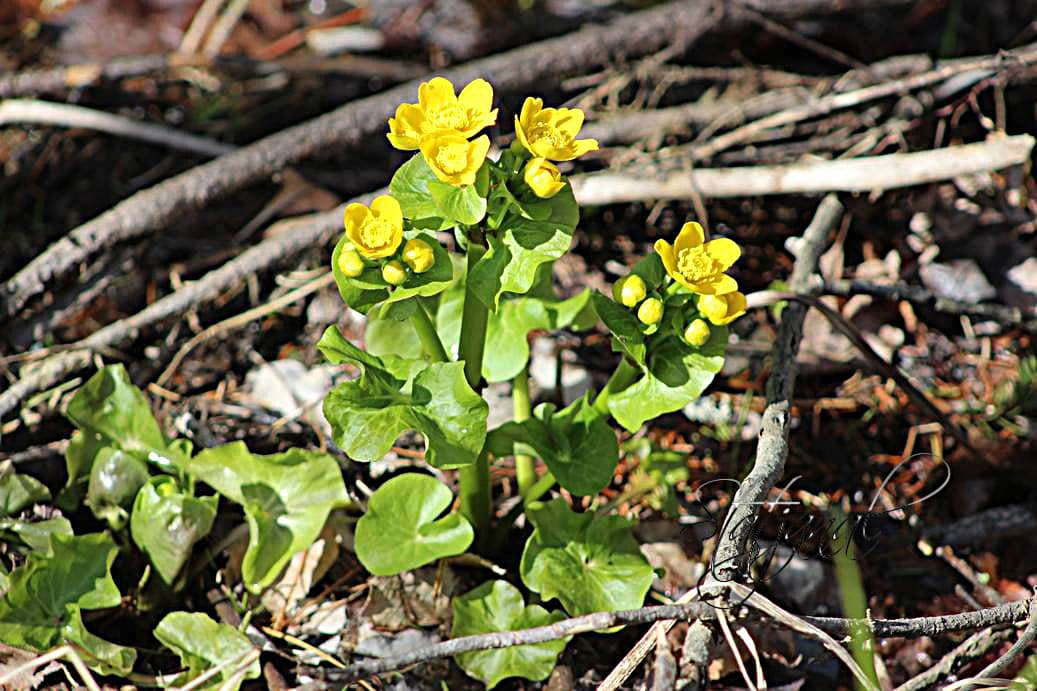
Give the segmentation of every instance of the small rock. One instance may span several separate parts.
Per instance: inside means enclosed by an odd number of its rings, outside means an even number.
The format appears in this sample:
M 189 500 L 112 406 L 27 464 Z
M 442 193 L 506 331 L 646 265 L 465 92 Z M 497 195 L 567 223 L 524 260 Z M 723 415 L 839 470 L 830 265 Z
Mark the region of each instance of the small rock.
M 993 298 L 997 294 L 995 289 L 989 282 L 976 262 L 971 259 L 961 259 L 943 263 L 931 263 L 920 267 L 919 272 L 923 282 L 929 290 L 939 297 L 971 303 Z
M 282 359 L 256 367 L 246 374 L 246 390 L 252 402 L 283 416 L 299 416 L 319 425 L 330 436 L 330 426 L 324 417 L 320 403 L 331 388 L 336 367 L 329 365 L 321 365 L 308 370 L 302 362 L 291 359 Z
M 387 657 L 393 657 L 438 643 L 442 639 L 437 635 L 420 629 L 408 628 L 394 635 L 388 634 L 376 634 L 360 640 L 354 652 L 359 655 L 382 658 Z
M 1005 287 L 1005 299 L 1014 306 L 1025 309 L 1037 308 L 1037 257 L 1031 257 L 1010 269 L 1006 275 L 1008 281 Z

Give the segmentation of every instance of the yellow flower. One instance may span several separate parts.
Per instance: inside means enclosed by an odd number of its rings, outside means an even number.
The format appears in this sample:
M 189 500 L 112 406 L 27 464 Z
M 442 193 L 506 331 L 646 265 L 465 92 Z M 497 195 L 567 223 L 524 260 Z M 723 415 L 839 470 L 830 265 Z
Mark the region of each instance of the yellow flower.
M 491 85 L 483 79 L 476 79 L 463 88 L 460 94 L 456 96 L 453 84 L 445 78 L 437 77 L 419 86 L 419 102 L 415 104 L 402 104 L 398 107 L 394 118 L 390 118 L 388 139 L 395 148 L 406 150 L 419 150 L 421 140 L 424 135 L 440 130 L 455 131 L 467 139 L 482 129 L 495 123 L 498 109 L 492 109 L 493 91 Z
M 359 253 L 367 259 L 378 259 L 393 255 L 403 240 L 403 217 L 401 207 L 397 200 L 388 195 L 382 195 L 374 199 L 370 208 L 360 203 L 351 203 L 346 207 L 344 222 L 347 236 Z
M 711 334 L 710 329 L 707 323 L 700 319 L 694 319 L 686 328 L 684 332 L 684 340 L 690 345 L 697 347 L 704 345 L 709 339 Z
M 421 138 L 420 149 L 427 163 L 439 180 L 455 186 L 469 185 L 474 183 L 477 172 L 485 160 L 490 144 L 489 137 L 483 135 L 470 142 L 462 135 L 453 131 L 438 131 Z
M 426 242 L 420 239 L 415 238 L 410 240 L 405 244 L 402 256 L 404 262 L 417 274 L 423 273 L 432 267 L 435 262 L 435 255 L 432 247 Z
M 734 292 L 739 288 L 735 279 L 723 273 L 737 261 L 741 253 L 739 246 L 731 239 L 721 238 L 705 242 L 704 231 L 698 223 L 689 222 L 684 224 L 673 246 L 661 239 L 655 242 L 655 250 L 660 256 L 668 274 L 680 284 L 696 293 L 710 295 L 722 295 Z
M 646 296 L 647 291 L 646 286 L 642 278 L 634 273 L 622 278 L 613 285 L 613 296 L 615 300 L 627 307 L 632 308 L 638 305 Z
M 527 162 L 524 171 L 524 179 L 526 183 L 538 197 L 546 199 L 554 196 L 566 186 L 557 167 L 542 157 L 536 157 Z
M 664 311 L 663 303 L 657 298 L 649 298 L 643 301 L 637 311 L 637 318 L 643 323 L 650 326 L 659 322 L 662 318 Z
M 584 120 L 584 113 L 581 109 L 558 108 L 543 108 L 543 99 L 528 97 L 524 102 L 520 115 L 515 118 L 516 135 L 521 144 L 535 156 L 557 161 L 569 161 L 599 148 L 597 141 L 592 139 L 575 140 Z
M 363 271 L 365 267 L 362 259 L 355 249 L 345 249 L 340 254 L 338 260 L 338 267 L 343 274 L 350 278 L 358 277 Z
M 747 304 L 745 295 L 738 291 L 721 295 L 700 295 L 697 299 L 697 305 L 700 313 L 704 315 L 712 323 L 718 325 L 726 325 L 746 313 Z
M 391 260 L 382 267 L 382 278 L 391 285 L 398 286 L 404 283 L 407 277 L 406 270 L 402 263 L 397 260 Z

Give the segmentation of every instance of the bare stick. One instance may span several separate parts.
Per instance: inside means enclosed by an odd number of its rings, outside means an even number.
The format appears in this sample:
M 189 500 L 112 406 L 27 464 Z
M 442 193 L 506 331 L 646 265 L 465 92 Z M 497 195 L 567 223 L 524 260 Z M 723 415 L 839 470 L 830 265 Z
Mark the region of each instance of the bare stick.
M 768 130 L 792 124 L 871 101 L 905 93 L 944 81 L 951 77 L 967 72 L 994 72 L 1003 68 L 1027 65 L 1037 61 L 1037 47 L 1028 46 L 1008 54 L 963 61 L 940 67 L 922 74 L 849 92 L 834 94 L 786 111 L 766 117 L 716 137 L 695 149 L 693 156 L 696 160 L 706 159 L 737 144 L 747 143 Z
M 105 80 L 114 80 L 146 74 L 167 68 L 191 63 L 191 59 L 181 59 L 162 54 L 120 58 L 103 63 L 90 63 L 53 68 L 32 70 L 0 76 L 0 98 L 7 98 L 60 92 L 70 89 L 83 87 Z
M 985 668 L 976 676 L 980 679 L 999 677 L 1021 653 L 1029 648 L 1037 637 L 1037 601 L 1030 600 L 1029 623 L 1017 640 L 1006 653 Z M 972 685 L 967 683 L 961 686 L 962 691 L 971 691 Z
M 231 0 L 230 4 L 224 11 L 210 33 L 203 49 L 203 54 L 210 58 L 216 57 L 220 52 L 225 42 L 248 7 L 250 0 Z
M 0 290 L 0 319 L 14 314 L 30 299 L 44 290 L 48 281 L 65 273 L 104 247 L 157 231 L 170 222 L 299 161 L 331 150 L 343 150 L 385 135 L 385 122 L 399 103 L 413 100 L 419 83 L 410 82 L 371 97 L 355 100 L 328 114 L 287 129 L 134 194 L 105 213 L 71 231 L 6 282 Z M 482 77 L 504 92 L 527 87 L 555 76 L 602 65 L 619 56 L 646 55 L 672 43 L 689 44 L 711 28 L 716 21 L 709 0 L 684 0 L 630 14 L 606 26 L 590 26 L 572 34 L 536 43 L 443 71 L 457 85 Z M 827 7 L 828 1 L 814 0 L 816 6 Z
M 896 688 L 895 691 L 920 691 L 931 688 L 942 677 L 953 673 L 969 661 L 985 656 L 991 649 L 1008 639 L 1011 630 L 1000 630 L 984 629 L 972 635 L 948 653 L 934 665 Z
M 208 157 L 217 157 L 235 150 L 235 147 L 204 137 L 181 132 L 168 127 L 149 123 L 140 123 L 124 117 L 80 106 L 25 99 L 10 99 L 0 103 L 0 126 L 15 124 L 39 124 L 73 128 L 86 128 L 117 136 L 161 145 L 169 148 L 198 154 Z
M 662 199 L 686 199 L 696 192 L 704 197 L 715 198 L 797 193 L 816 193 L 834 191 L 868 192 L 916 185 L 1023 164 L 1028 161 L 1035 141 L 1031 135 L 992 138 L 984 142 L 929 151 L 785 165 L 690 170 L 654 177 L 638 173 L 620 173 L 604 172 L 572 177 L 572 185 L 578 201 L 585 205 L 600 205 Z
M 60 381 L 69 374 L 89 365 L 91 352 L 131 342 L 143 328 L 165 319 L 181 314 L 243 281 L 248 277 L 277 263 L 285 261 L 314 246 L 328 243 L 341 229 L 342 206 L 336 210 L 283 221 L 274 225 L 279 231 L 225 264 L 153 303 L 137 314 L 106 326 L 77 343 L 64 347 L 63 351 L 29 367 L 23 368 L 20 379 L 0 394 L 0 417 L 5 416 L 27 397 Z M 351 200 L 370 204 L 371 199 L 385 190 Z
M 871 632 L 875 637 L 888 638 L 894 637 L 915 638 L 924 636 L 933 637 L 956 632 L 967 631 L 1010 624 L 1027 620 L 1030 609 L 1035 600 L 1031 598 L 989 608 L 956 614 L 902 619 L 880 620 L 850 619 L 830 617 L 802 617 L 805 621 L 835 636 L 843 637 L 858 629 Z
M 182 54 L 193 54 L 198 52 L 211 24 L 212 24 L 225 0 L 205 0 L 195 13 L 190 24 L 181 41 L 178 52 Z
M 807 309 L 805 305 L 790 305 L 783 313 L 774 350 L 774 362 L 767 383 L 767 405 L 763 414 L 763 422 L 753 467 L 736 492 L 721 531 L 713 563 L 714 576 L 722 580 L 732 580 L 740 573 L 746 544 L 755 526 L 757 510 L 782 475 L 788 451 L 787 443 L 790 418 L 790 403 L 798 370 L 797 359 L 803 324 Z M 791 290 L 805 293 L 811 290 L 810 281 L 829 233 L 842 218 L 843 206 L 833 194 L 824 198 L 803 236 L 790 281 Z

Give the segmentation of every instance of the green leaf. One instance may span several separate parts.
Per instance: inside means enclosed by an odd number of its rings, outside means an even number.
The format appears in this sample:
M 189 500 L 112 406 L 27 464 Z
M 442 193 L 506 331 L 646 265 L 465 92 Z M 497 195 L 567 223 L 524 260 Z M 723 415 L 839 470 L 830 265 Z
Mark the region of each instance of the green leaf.
M 400 203 L 404 217 L 412 221 L 427 221 L 420 224 L 422 227 L 442 230 L 454 224 L 445 220 L 430 192 L 430 183 L 439 181 L 421 153 L 417 153 L 397 170 L 389 185 L 390 194 Z
M 453 613 L 452 638 L 495 632 L 514 631 L 553 624 L 565 618 L 562 612 L 550 612 L 537 605 L 526 606 L 519 590 L 505 580 L 495 580 L 481 585 L 452 602 Z M 570 636 L 548 642 L 472 652 L 460 654 L 455 659 L 468 675 L 486 684 L 488 689 L 494 688 L 501 680 L 511 677 L 520 677 L 535 681 L 542 681 L 550 675 L 569 640 Z
M 71 604 L 67 608 L 69 613 L 68 620 L 62 628 L 62 640 L 77 646 L 87 665 L 102 674 L 126 676 L 131 672 L 136 660 L 136 653 L 134 649 L 109 642 L 93 634 L 86 629 L 81 614 L 81 607 Z
M 646 421 L 680 409 L 700 396 L 723 366 L 727 334 L 727 328 L 713 326 L 710 340 L 700 348 L 694 348 L 672 333 L 653 340 L 648 349 L 647 365 L 640 365 L 644 376 L 626 389 L 611 395 L 608 400 L 609 410 L 618 423 L 631 432 L 636 432 Z
M 480 195 L 474 186 L 469 185 L 458 187 L 436 180 L 428 182 L 428 190 L 435 203 L 439 216 L 443 217 L 445 221 L 460 223 L 466 225 L 474 225 L 480 222 L 486 215 L 487 203 L 486 199 Z
M 527 452 L 521 445 L 527 445 L 544 461 L 561 486 L 576 495 L 588 496 L 595 494 L 609 484 L 619 460 L 619 448 L 615 433 L 609 425 L 606 417 L 594 410 L 589 393 L 559 412 L 553 404 L 543 404 L 537 407 L 534 417 L 520 423 L 512 422 L 506 423 L 490 433 L 487 446 L 497 457 Z
M 309 547 L 319 534 L 331 510 L 346 503 L 348 498 L 338 464 L 330 455 L 296 449 L 264 457 L 250 453 L 244 443 L 235 442 L 220 447 L 204 450 L 188 462 L 188 472 L 215 489 L 225 497 L 243 506 L 250 531 L 249 543 L 242 565 L 242 575 L 247 588 L 253 592 L 259 592 L 273 581 L 293 555 Z
M 346 235 L 341 238 L 333 252 L 332 261 L 333 272 L 340 295 L 349 307 L 366 315 L 373 306 L 384 303 L 383 311 L 392 305 L 416 296 L 433 296 L 448 288 L 453 280 L 454 272 L 451 255 L 433 236 L 423 233 L 407 233 L 407 239 L 423 239 L 432 249 L 435 256 L 435 264 L 421 275 L 408 271 L 407 278 L 403 284 L 390 290 L 390 286 L 382 279 L 381 270 L 376 266 L 368 266 L 360 276 L 351 278 L 344 275 L 338 265 L 338 257 L 350 243 Z
M 47 501 L 51 498 L 50 492 L 45 485 L 31 476 L 15 473 L 13 469 L 13 464 L 5 461 L 0 467 L 0 517 L 8 516 L 16 514 L 36 503 Z
M 573 232 L 579 220 L 579 210 L 569 185 L 554 197 L 537 203 L 551 211 L 549 218 L 542 221 L 532 220 L 513 214 L 506 217 L 496 235 L 489 236 L 489 250 L 473 268 L 468 280 L 473 283 L 475 295 L 491 309 L 496 309 L 503 292 L 524 294 L 533 286 L 539 266 L 563 256 L 571 245 Z
M 105 447 L 105 439 L 100 435 L 90 431 L 77 430 L 73 433 L 65 453 L 67 474 L 68 478 L 65 486 L 59 495 L 58 503 L 64 510 L 71 511 L 77 508 L 85 495 L 88 478 L 96 455 Z
M 56 517 L 50 519 L 39 521 L 20 520 L 8 518 L 0 519 L 0 538 L 9 544 L 20 542 L 27 546 L 32 552 L 50 553 L 52 548 L 52 538 L 56 533 L 69 538 L 74 534 L 69 520 L 63 517 Z
M 569 327 L 587 327 L 582 318 L 590 298 L 590 291 L 584 291 L 566 300 L 560 300 L 548 291 L 544 296 L 530 295 L 503 300 L 497 310 L 488 315 L 487 335 L 482 372 L 488 382 L 507 381 L 514 378 L 526 365 L 530 356 L 528 334 L 535 330 L 554 331 Z M 440 304 L 437 316 L 437 326 L 447 351 L 455 349 L 459 340 L 464 297 L 464 280 L 462 276 L 454 285 L 440 296 Z
M 90 474 L 86 502 L 96 517 L 107 521 L 113 529 L 122 529 L 129 515 L 128 509 L 132 506 L 138 491 L 149 478 L 148 470 L 144 462 L 135 456 L 113 448 L 105 447 L 96 455 Z
M 203 613 L 174 612 L 165 616 L 154 630 L 154 637 L 178 655 L 183 666 L 188 669 L 172 683 L 177 686 L 185 685 L 208 670 L 223 665 L 221 671 L 197 688 L 218 688 L 231 677 L 245 660 L 256 648 L 246 636 L 232 627 L 215 621 Z M 247 667 L 239 681 L 225 688 L 235 691 L 239 688 L 241 680 L 258 678 L 261 672 L 258 656 Z
M 109 536 L 100 533 L 75 537 L 56 532 L 52 535 L 50 551 L 31 552 L 25 564 L 10 573 L 8 589 L 0 603 L 0 640 L 13 646 L 45 651 L 65 641 L 80 644 L 98 659 L 87 659 L 90 664 L 104 673 L 114 671 L 125 674 L 129 672 L 135 656 L 134 651 L 103 641 L 84 630 L 79 610 L 101 609 L 119 606 L 121 595 L 111 576 L 110 570 L 118 550 Z
M 473 529 L 466 519 L 456 512 L 437 518 L 453 501 L 453 495 L 447 487 L 433 477 L 416 473 L 408 473 L 391 479 L 370 496 L 367 513 L 357 522 L 355 538 L 356 555 L 367 570 L 376 576 L 390 576 L 422 566 L 438 559 L 463 553 L 473 541 Z
M 571 511 L 562 498 L 545 503 L 533 502 L 525 511 L 535 529 L 526 544 L 521 561 L 520 571 L 523 582 L 545 600 L 558 598 L 570 615 L 577 616 L 594 612 L 640 608 L 653 579 L 653 570 L 632 535 L 630 522 L 618 516 L 598 516 L 588 513 L 577 514 Z
M 640 364 L 644 363 L 646 353 L 644 327 L 635 315 L 633 311 L 599 292 L 594 292 L 591 297 L 593 307 L 598 316 L 613 335 L 613 342 L 617 350 L 627 355 Z
M 172 584 L 176 576 L 190 556 L 194 544 L 209 533 L 217 512 L 218 496 L 198 498 L 181 492 L 172 476 L 155 477 L 137 493 L 131 517 L 131 534 L 134 542 L 148 558 L 166 585 Z
M 110 446 L 165 468 L 172 468 L 182 459 L 175 448 L 169 448 L 168 443 L 159 426 L 152 415 L 148 401 L 141 391 L 133 385 L 121 363 L 104 367 L 91 377 L 69 402 L 67 416 L 79 429 L 94 433 L 102 438 L 105 446 Z
M 462 362 L 434 363 L 416 375 L 409 385 L 391 375 L 378 359 L 352 345 L 332 326 L 325 332 L 317 347 L 334 363 L 351 362 L 363 369 L 360 379 L 341 384 L 330 392 L 324 402 L 324 412 L 333 429 L 335 442 L 352 457 L 359 460 L 378 460 L 387 453 L 398 436 L 406 430 L 415 430 L 424 435 L 427 443 L 426 459 L 432 465 L 442 468 L 455 468 L 474 463 L 485 440 L 488 405 L 465 381 Z

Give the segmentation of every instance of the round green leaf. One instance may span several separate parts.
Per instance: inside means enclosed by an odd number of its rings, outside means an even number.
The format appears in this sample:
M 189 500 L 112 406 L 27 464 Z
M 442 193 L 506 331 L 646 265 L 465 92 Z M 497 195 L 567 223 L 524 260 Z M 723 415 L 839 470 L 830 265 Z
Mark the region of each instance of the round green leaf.
M 651 341 L 648 347 L 647 366 L 641 365 L 643 376 L 627 389 L 611 395 L 608 400 L 609 409 L 616 421 L 629 431 L 636 432 L 646 421 L 680 409 L 700 396 L 723 366 L 728 329 L 722 327 L 713 327 L 710 340 L 699 348 L 692 347 L 672 333 Z
M 534 502 L 525 511 L 535 530 L 527 542 L 521 559 L 520 572 L 524 584 L 546 600 L 558 598 L 570 615 L 577 616 L 598 611 L 613 611 L 640 607 L 653 579 L 653 570 L 632 534 L 630 522 L 618 516 L 599 517 L 589 513 L 578 514 L 571 511 L 564 500 L 556 499 L 546 503 Z
M 565 618 L 562 612 L 550 612 L 537 605 L 526 606 L 519 590 L 505 580 L 495 580 L 481 585 L 452 602 L 453 613 L 452 638 L 495 632 L 514 631 L 553 624 Z M 468 675 L 485 683 L 488 689 L 494 688 L 501 680 L 511 677 L 520 677 L 535 681 L 542 681 L 550 675 L 571 636 L 542 643 L 464 653 L 455 657 L 456 661 Z
M 421 227 L 432 229 L 445 229 L 454 224 L 444 219 L 429 190 L 429 183 L 439 181 L 421 153 L 417 153 L 397 170 L 392 179 L 389 186 L 390 193 L 400 204 L 404 217 L 414 222 L 418 222 Z
M 433 363 L 417 374 L 409 385 L 390 374 L 380 360 L 349 343 L 334 326 L 326 330 L 317 348 L 334 363 L 350 362 L 362 368 L 363 372 L 358 380 L 344 382 L 330 392 L 324 401 L 323 410 L 333 430 L 335 442 L 353 458 L 360 460 L 377 460 L 387 453 L 398 436 L 406 430 L 417 430 L 425 437 L 427 444 L 426 456 L 429 463 L 442 468 L 455 468 L 474 463 L 485 441 L 488 403 L 467 384 L 461 362 Z
M 345 504 L 348 500 L 340 469 L 334 458 L 325 454 L 297 449 L 267 456 L 252 454 L 241 441 L 205 450 L 189 461 L 187 471 L 229 499 L 243 506 L 250 531 L 249 543 L 242 565 L 242 575 L 247 588 L 253 592 L 259 592 L 273 581 L 293 555 L 309 547 L 320 533 L 331 510 Z
M 217 512 L 218 497 L 214 496 L 199 498 L 181 492 L 172 476 L 155 477 L 142 487 L 136 496 L 131 519 L 131 534 L 135 543 L 148 557 L 160 577 L 167 585 L 171 584 L 188 558 L 195 543 L 209 533 Z
M 223 665 L 221 671 L 197 688 L 224 688 L 235 691 L 240 687 L 240 681 L 229 686 L 223 686 L 224 682 L 233 675 L 236 669 L 255 648 L 246 636 L 232 627 L 219 623 L 202 613 L 174 612 L 164 617 L 155 629 L 153 634 L 162 644 L 176 653 L 187 671 L 175 679 L 174 686 L 185 685 L 211 668 Z M 246 669 L 243 679 L 256 679 L 261 674 L 258 657 Z
M 366 514 L 358 521 L 355 537 L 356 555 L 367 570 L 378 576 L 390 576 L 425 565 L 438 559 L 463 553 L 473 541 L 473 528 L 458 512 L 436 519 L 454 500 L 450 490 L 436 479 L 422 474 L 408 473 L 389 480 L 371 496 Z
M 105 447 L 95 457 L 89 478 L 86 502 L 95 516 L 108 522 L 111 527 L 121 530 L 128 516 L 128 510 L 132 505 L 139 490 L 149 478 L 148 470 L 144 462 L 136 457 L 119 450 Z
M 487 203 L 486 199 L 480 196 L 474 185 L 469 185 L 458 187 L 434 179 L 428 185 L 429 192 L 434 201 L 440 215 L 447 222 L 454 222 L 466 225 L 474 225 L 480 222 L 486 215 Z

